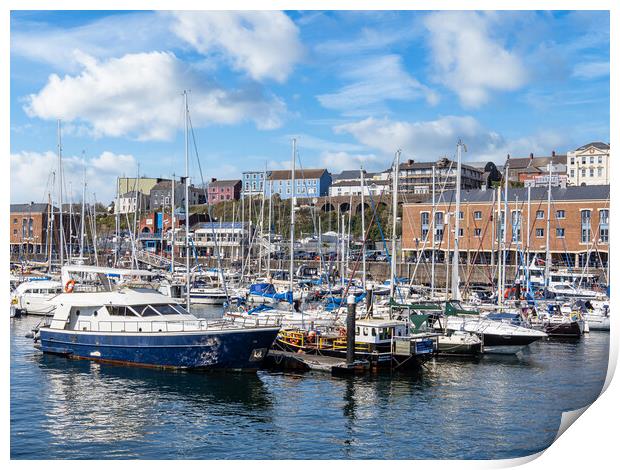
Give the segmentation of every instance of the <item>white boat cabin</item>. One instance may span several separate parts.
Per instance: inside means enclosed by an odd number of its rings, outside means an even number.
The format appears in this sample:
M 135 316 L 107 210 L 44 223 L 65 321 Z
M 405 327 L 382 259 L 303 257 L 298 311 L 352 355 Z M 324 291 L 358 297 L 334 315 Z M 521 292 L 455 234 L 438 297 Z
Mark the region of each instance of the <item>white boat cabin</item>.
M 355 343 L 385 344 L 389 344 L 393 337 L 405 337 L 409 336 L 409 327 L 406 322 L 395 320 L 374 319 L 356 320 L 355 337 Z

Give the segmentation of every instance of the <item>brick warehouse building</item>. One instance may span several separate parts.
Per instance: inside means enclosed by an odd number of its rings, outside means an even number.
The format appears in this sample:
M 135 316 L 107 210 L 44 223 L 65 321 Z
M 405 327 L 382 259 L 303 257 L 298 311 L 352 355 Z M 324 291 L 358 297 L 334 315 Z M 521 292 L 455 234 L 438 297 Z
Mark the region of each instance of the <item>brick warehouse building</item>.
M 606 265 L 609 251 L 609 185 L 583 187 L 552 188 L 549 244 L 554 265 L 573 267 L 584 267 L 587 261 L 590 266 Z M 498 220 L 503 220 L 504 207 L 503 200 L 499 208 L 502 216 L 498 217 L 497 190 L 482 190 L 462 191 L 459 249 L 462 263 L 490 264 L 492 250 L 497 261 L 499 252 L 497 239 L 502 239 Z M 508 189 L 508 229 L 506 233 L 506 245 L 508 252 L 508 263 L 513 264 L 529 248 L 530 258 L 546 259 L 547 193 L 547 188 L 530 188 L 530 202 L 528 211 L 528 189 L 524 188 Z M 407 203 L 403 205 L 403 256 L 424 252 L 430 258 L 433 231 L 439 261 L 445 260 L 446 251 L 450 252 L 453 248 L 454 227 L 455 191 L 447 191 L 436 205 L 433 228 L 432 204 L 430 199 L 420 203 Z
M 29 203 L 25 204 L 10 204 L 10 250 L 11 254 L 27 253 L 37 255 L 45 255 L 49 249 L 48 227 L 50 222 L 50 205 L 46 203 Z M 54 206 L 54 220 L 53 235 L 51 240 L 53 252 L 57 254 L 59 227 L 59 216 L 58 209 Z M 69 225 L 70 221 L 69 215 L 66 211 L 63 218 L 63 226 L 65 234 L 65 242 L 67 242 L 71 231 Z M 73 214 L 73 228 L 72 232 L 74 236 L 79 232 L 79 214 Z

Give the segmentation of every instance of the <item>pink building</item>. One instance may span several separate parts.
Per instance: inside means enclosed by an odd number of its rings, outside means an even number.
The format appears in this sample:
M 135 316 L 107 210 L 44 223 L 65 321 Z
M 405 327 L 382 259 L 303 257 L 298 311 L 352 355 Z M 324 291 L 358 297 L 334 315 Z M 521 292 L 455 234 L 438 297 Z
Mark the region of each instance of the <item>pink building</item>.
M 213 177 L 211 181 L 208 185 L 208 204 L 216 204 L 220 202 L 232 200 L 237 200 L 240 198 L 241 184 L 241 180 L 218 180 Z

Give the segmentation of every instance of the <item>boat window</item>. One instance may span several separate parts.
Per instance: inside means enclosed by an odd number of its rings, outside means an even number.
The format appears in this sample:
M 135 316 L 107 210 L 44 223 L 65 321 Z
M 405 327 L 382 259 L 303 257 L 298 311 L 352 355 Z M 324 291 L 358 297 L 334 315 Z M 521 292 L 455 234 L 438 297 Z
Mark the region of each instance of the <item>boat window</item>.
M 112 316 L 135 316 L 135 314 L 129 307 L 125 306 L 107 306 L 108 313 Z
M 363 335 L 366 336 L 368 335 L 368 328 L 364 327 L 366 328 L 363 328 Z
M 359 337 L 360 333 L 360 327 L 356 327 L 356 335 L 358 335 Z
M 376 335 L 376 330 L 377 329 L 373 328 L 371 330 L 371 334 L 374 338 Z
M 160 314 L 150 305 L 135 305 L 131 307 L 131 308 L 136 311 L 138 315 L 144 317 L 153 316 L 157 316 Z
M 160 314 L 165 315 L 178 315 L 179 313 L 172 305 L 164 304 L 159 304 L 153 306 Z

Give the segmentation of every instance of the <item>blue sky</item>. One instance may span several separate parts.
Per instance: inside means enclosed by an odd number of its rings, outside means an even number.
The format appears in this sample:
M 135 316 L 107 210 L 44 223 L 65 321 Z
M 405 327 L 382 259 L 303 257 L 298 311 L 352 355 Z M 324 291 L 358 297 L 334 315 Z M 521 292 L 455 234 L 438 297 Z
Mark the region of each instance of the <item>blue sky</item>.
M 184 173 L 182 123 L 182 89 L 190 89 L 190 112 L 205 178 L 239 178 L 242 170 L 286 168 L 290 159 L 290 138 L 296 135 L 303 167 L 326 167 L 331 171 L 364 167 L 371 171 L 388 168 L 395 151 L 401 147 L 404 157 L 421 161 L 453 156 L 459 137 L 468 145 L 465 161 L 504 161 L 507 152 L 514 156 L 568 151 L 592 140 L 609 141 L 609 17 L 608 12 L 316 12 L 27 12 L 11 14 L 11 201 L 46 200 L 55 164 L 57 118 L 63 120 L 63 151 L 67 184 L 76 201 L 80 198 L 82 177 L 85 172 L 88 198 L 109 201 L 113 197 L 115 176 L 140 174 L 167 177 Z M 199 178 L 194 157 L 190 172 L 195 182 Z

